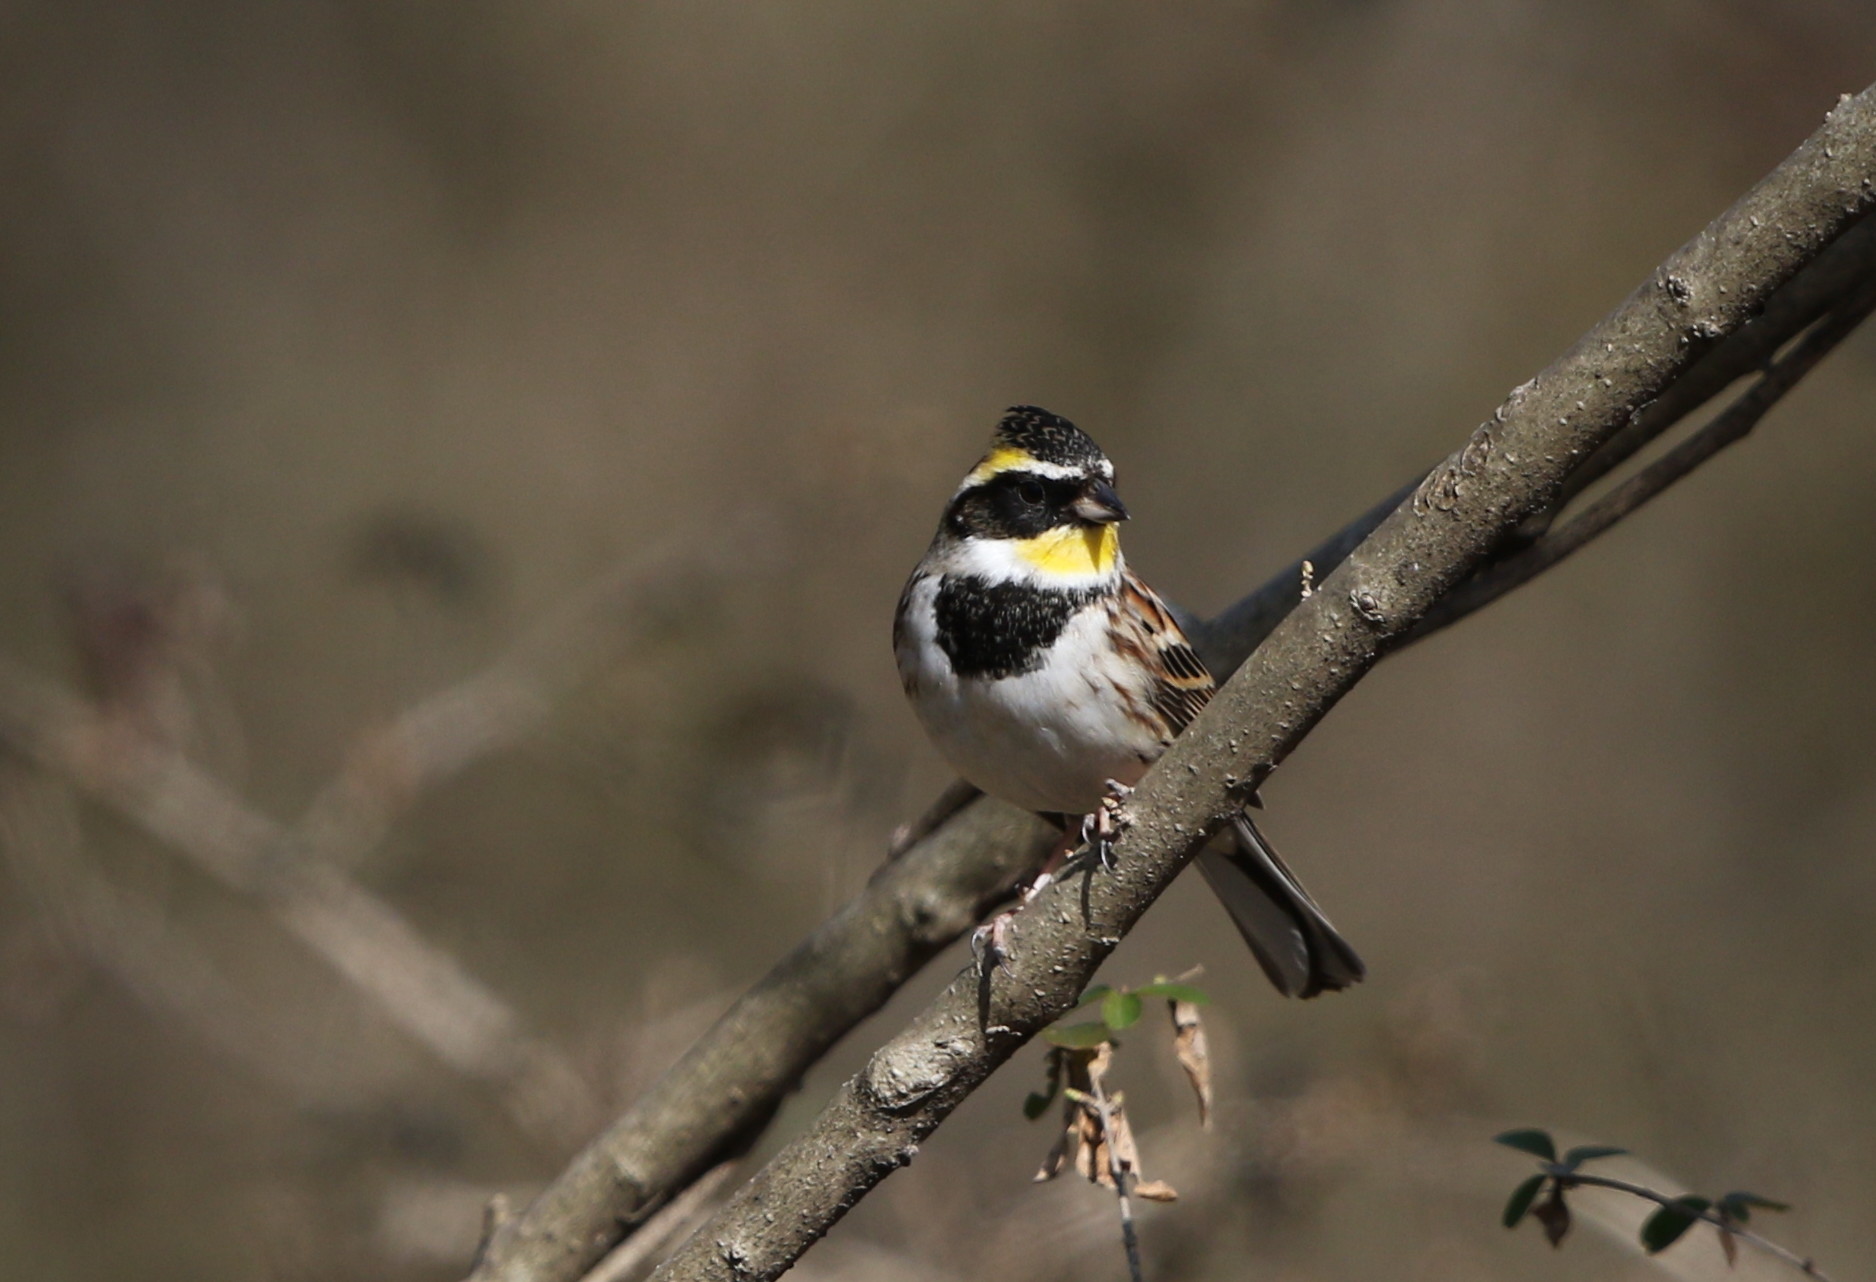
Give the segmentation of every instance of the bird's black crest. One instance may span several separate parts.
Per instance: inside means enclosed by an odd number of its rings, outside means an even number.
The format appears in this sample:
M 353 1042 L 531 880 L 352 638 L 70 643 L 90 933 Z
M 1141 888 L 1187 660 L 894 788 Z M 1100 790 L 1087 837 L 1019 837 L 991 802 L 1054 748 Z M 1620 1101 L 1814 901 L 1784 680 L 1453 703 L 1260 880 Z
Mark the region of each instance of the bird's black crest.
M 1069 420 L 1035 406 L 1014 406 L 1007 411 L 996 432 L 996 445 L 1021 449 L 1039 461 L 1073 467 L 1091 466 L 1105 457 L 1092 440 Z

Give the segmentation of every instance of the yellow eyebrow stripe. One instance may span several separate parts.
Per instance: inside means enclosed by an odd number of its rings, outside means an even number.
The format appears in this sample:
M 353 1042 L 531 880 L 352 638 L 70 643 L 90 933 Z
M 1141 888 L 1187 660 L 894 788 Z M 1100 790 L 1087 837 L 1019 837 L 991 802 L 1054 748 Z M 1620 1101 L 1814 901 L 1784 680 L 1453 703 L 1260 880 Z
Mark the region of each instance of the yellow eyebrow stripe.
M 1118 532 L 1112 524 L 1091 527 L 1083 526 L 1059 527 L 1032 538 L 1014 541 L 1015 549 L 1024 560 L 1044 573 L 1067 577 L 1106 574 L 1113 568 L 1118 554 Z
M 1035 461 L 1027 451 L 1011 447 L 999 447 L 986 456 L 965 479 L 964 487 L 982 483 L 1002 472 L 1031 464 Z

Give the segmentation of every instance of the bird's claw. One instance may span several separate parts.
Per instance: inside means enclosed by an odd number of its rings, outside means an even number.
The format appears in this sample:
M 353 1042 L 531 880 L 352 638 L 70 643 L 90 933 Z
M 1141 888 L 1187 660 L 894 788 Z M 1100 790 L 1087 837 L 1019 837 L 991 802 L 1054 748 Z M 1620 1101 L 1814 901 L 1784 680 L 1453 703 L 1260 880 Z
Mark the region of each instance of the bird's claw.
M 1111 779 L 1106 782 L 1104 794 L 1097 809 L 1083 818 L 1081 837 L 1103 870 L 1110 872 L 1117 866 L 1113 856 L 1113 844 L 1132 820 L 1126 808 L 1126 801 L 1133 791 L 1132 787 Z
M 980 971 L 984 970 L 987 962 L 1007 976 L 1013 976 L 1006 945 L 1007 927 L 1014 912 L 1002 912 L 977 928 L 971 936 L 970 947 L 974 963 Z
M 1022 906 L 1029 904 L 1055 879 L 1051 872 L 1040 872 L 1022 891 L 1017 907 L 999 913 L 974 931 L 971 938 L 971 949 L 974 960 L 981 970 L 987 956 L 1004 975 L 1012 975 L 1006 942 L 1008 926 Z

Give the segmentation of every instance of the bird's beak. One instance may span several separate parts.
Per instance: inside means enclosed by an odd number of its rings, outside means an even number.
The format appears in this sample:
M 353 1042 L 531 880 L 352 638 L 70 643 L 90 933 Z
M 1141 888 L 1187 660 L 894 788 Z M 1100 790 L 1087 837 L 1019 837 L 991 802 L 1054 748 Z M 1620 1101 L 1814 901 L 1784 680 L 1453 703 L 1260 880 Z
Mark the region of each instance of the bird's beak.
M 1098 480 L 1088 484 L 1069 506 L 1069 510 L 1078 518 L 1091 524 L 1102 525 L 1127 520 L 1130 516 L 1111 484 Z

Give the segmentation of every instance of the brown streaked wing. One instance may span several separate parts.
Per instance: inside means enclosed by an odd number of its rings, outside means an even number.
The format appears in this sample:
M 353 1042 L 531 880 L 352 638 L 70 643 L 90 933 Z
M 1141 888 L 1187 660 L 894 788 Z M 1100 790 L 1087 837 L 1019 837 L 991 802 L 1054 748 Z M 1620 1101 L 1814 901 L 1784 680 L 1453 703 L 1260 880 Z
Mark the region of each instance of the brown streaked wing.
M 1169 610 L 1153 590 L 1129 571 L 1124 575 L 1116 612 L 1117 645 L 1125 651 L 1132 651 L 1152 675 L 1149 701 L 1168 723 L 1169 737 L 1182 732 L 1208 703 L 1215 689 L 1214 681 Z

